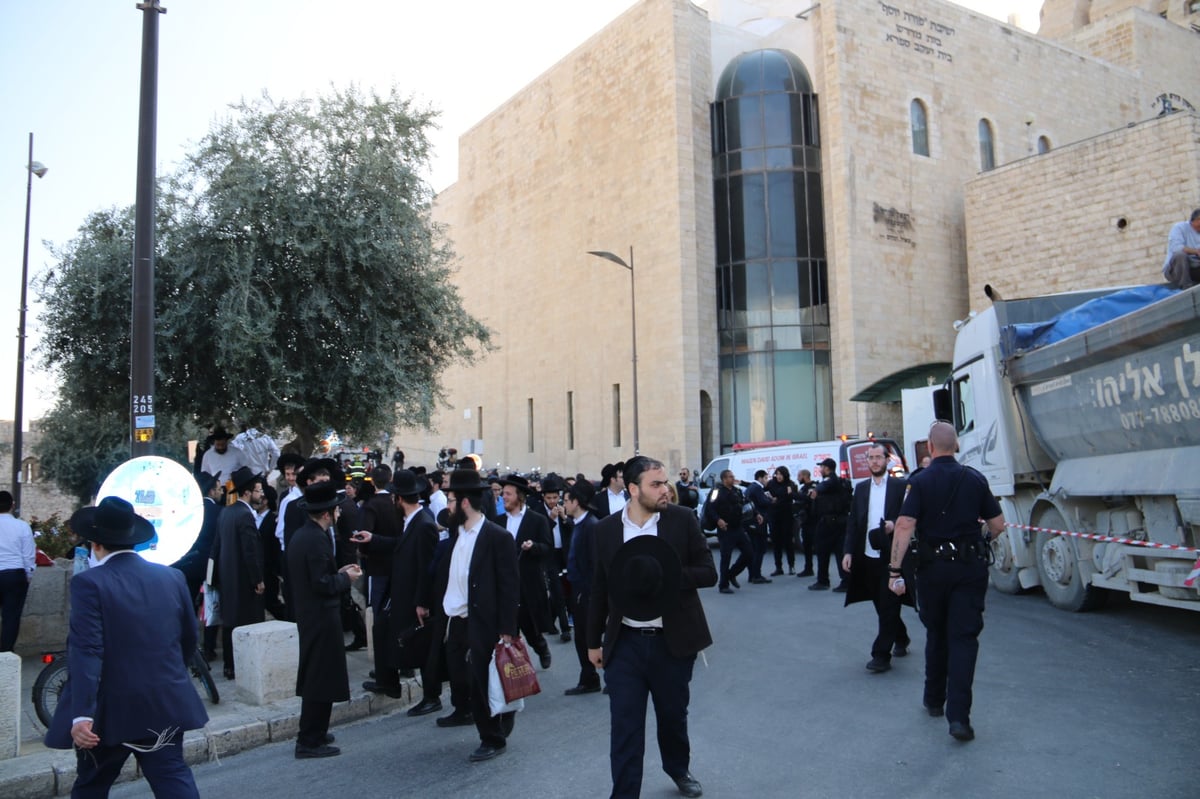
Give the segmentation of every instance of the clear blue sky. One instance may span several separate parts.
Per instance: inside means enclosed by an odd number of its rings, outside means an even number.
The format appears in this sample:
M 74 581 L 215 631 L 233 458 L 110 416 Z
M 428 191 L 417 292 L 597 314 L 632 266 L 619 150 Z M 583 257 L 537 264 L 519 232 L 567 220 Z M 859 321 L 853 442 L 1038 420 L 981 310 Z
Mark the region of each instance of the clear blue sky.
M 232 103 L 268 91 L 274 99 L 313 95 L 354 84 L 387 90 L 391 85 L 442 112 L 430 181 L 438 190 L 456 180 L 458 136 L 633 4 L 633 0 L 388 1 L 364 3 L 305 0 L 161 0 L 168 12 L 160 17 L 157 153 L 159 175 L 166 174 Z M 0 0 L 0 242 L 0 318 L 6 320 L 0 340 L 0 419 L 12 419 L 28 132 L 35 135 L 34 158 L 51 168 L 46 178 L 33 180 L 30 275 L 52 267 L 54 258 L 41 241 L 66 244 L 90 211 L 134 204 L 142 17 L 133 0 Z M 26 360 L 25 420 L 38 417 L 53 405 L 51 381 L 37 370 L 37 305 L 31 305 Z M 1003 0 L 971 0 L 974 8 L 1008 6 Z

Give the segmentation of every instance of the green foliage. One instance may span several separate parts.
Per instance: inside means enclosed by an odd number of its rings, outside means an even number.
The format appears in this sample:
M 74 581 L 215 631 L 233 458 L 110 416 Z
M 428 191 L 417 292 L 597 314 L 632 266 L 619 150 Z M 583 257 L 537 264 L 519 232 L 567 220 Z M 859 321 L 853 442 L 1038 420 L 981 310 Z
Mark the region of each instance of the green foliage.
M 53 559 L 62 558 L 73 558 L 76 539 L 66 522 L 56 513 L 44 520 L 34 517 L 28 521 L 34 533 L 35 545 Z
M 464 312 L 451 278 L 452 252 L 430 217 L 432 192 L 421 176 L 429 163 L 426 131 L 435 121 L 434 112 L 414 106 L 394 90 L 386 97 L 349 90 L 313 100 L 244 102 L 204 137 L 178 173 L 164 180 L 160 189 L 156 239 L 156 410 L 159 448 L 179 453 L 187 432 L 196 437 L 200 425 L 224 417 L 275 430 L 292 429 L 304 449 L 329 427 L 351 438 L 371 440 L 400 426 L 427 426 L 435 403 L 441 401 L 440 372 L 453 362 L 468 362 L 490 347 L 488 329 Z M 81 498 L 128 452 L 130 268 L 133 234 L 133 209 L 111 209 L 90 215 L 72 242 L 56 252 L 57 266 L 35 284 L 45 305 L 41 357 L 59 375 L 60 398 L 39 451 L 44 472 Z

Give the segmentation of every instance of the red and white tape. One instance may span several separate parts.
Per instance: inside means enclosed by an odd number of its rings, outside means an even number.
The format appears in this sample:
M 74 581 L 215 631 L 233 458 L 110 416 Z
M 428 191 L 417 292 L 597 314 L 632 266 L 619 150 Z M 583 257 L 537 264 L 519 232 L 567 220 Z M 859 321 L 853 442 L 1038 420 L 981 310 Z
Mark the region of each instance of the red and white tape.
M 1109 543 L 1125 544 L 1149 548 L 1200 553 L 1200 550 L 1190 547 L 1099 534 L 1068 531 L 1011 523 L 1006 523 L 1007 527 L 1018 529 L 1097 541 Z M 1200 578 L 1200 557 L 1198 557 L 1189 575 L 1184 581 L 1184 586 L 1193 587 Z

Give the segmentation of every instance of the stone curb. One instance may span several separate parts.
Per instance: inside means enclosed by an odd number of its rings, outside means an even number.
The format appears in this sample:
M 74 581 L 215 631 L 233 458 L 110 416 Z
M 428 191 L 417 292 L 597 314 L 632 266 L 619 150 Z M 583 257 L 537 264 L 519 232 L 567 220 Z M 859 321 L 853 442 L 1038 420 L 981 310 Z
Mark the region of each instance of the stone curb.
M 205 729 L 187 732 L 183 740 L 185 761 L 193 767 L 268 744 L 294 739 L 298 729 L 300 699 L 293 699 L 260 707 L 239 704 L 239 713 L 220 720 L 221 727 L 213 729 L 212 722 Z M 75 776 L 75 754 L 64 750 L 45 750 L 0 762 L 0 797 L 7 799 L 37 799 L 69 795 Z M 403 696 L 399 698 L 360 692 L 352 695 L 350 701 L 334 704 L 331 719 L 331 728 L 373 716 L 384 716 L 408 707 L 421 695 L 419 680 L 410 678 L 401 680 Z M 129 758 L 117 782 L 142 779 L 134 757 Z

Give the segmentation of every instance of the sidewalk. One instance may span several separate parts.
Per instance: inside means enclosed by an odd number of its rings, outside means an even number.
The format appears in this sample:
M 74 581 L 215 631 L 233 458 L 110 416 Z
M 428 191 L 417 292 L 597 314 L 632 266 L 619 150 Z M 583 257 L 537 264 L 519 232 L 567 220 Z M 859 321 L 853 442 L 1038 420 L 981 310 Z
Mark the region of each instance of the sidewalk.
M 297 733 L 300 705 L 299 697 L 260 706 L 245 704 L 239 700 L 236 683 L 222 678 L 219 660 L 214 663 L 214 678 L 221 698 L 218 705 L 205 704 L 210 720 L 204 729 L 186 733 L 183 741 L 185 758 L 189 764 L 198 764 L 274 742 L 294 739 Z M 34 799 L 69 795 L 75 772 L 75 755 L 73 751 L 48 749 L 41 742 L 46 730 L 37 719 L 32 706 L 32 686 L 43 665 L 38 657 L 24 657 L 22 664 L 22 704 L 20 757 L 0 762 L 0 797 L 7 799 Z M 367 649 L 346 653 L 352 700 L 334 704 L 331 724 L 332 728 L 373 715 L 381 715 L 404 710 L 421 699 L 419 680 L 402 680 L 403 697 L 395 698 L 366 692 L 361 687 L 374 665 Z M 139 779 L 135 759 L 131 756 L 119 781 Z

